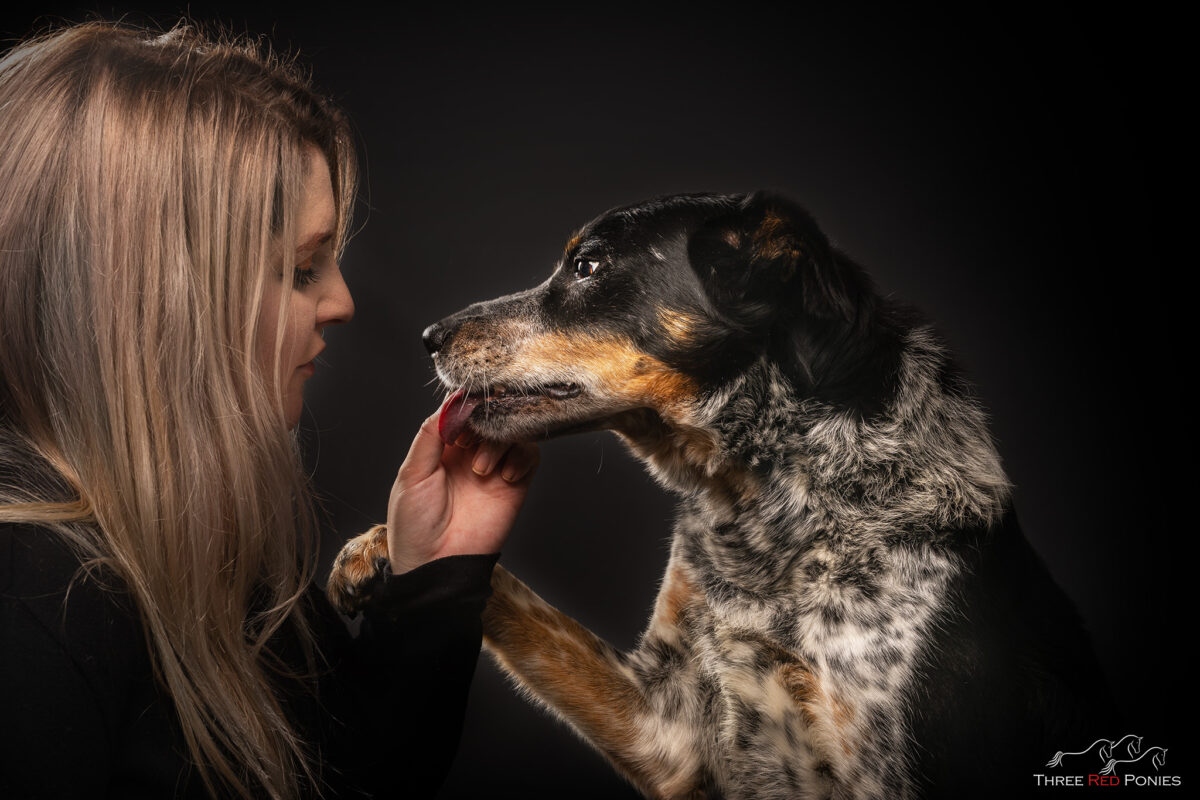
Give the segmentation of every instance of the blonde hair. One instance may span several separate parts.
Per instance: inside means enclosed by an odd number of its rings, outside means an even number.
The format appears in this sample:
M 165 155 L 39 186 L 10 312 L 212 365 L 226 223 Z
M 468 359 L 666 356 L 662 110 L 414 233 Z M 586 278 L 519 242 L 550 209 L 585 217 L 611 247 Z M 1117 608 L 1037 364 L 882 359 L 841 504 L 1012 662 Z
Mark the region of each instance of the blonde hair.
M 0 61 L 0 425 L 36 465 L 22 478 L 0 463 L 0 521 L 43 524 L 66 536 L 91 563 L 105 566 L 135 599 L 159 679 L 175 704 L 189 750 L 210 793 L 289 798 L 317 782 L 307 749 L 284 714 L 273 684 L 283 667 L 266 645 L 284 625 L 295 625 L 312 662 L 311 639 L 298 603 L 314 572 L 316 531 L 308 486 L 285 417 L 280 372 L 255 362 L 256 325 L 267 280 L 290 280 L 292 264 L 282 261 L 280 242 L 293 242 L 307 154 L 315 144 L 329 162 L 338 214 L 338 248 L 344 245 L 356 178 L 351 140 L 344 117 L 314 93 L 303 75 L 253 42 L 206 38 L 187 24 L 162 34 L 106 23 L 85 23 L 18 45 Z M 275 340 L 277 355 L 288 306 L 285 291 Z

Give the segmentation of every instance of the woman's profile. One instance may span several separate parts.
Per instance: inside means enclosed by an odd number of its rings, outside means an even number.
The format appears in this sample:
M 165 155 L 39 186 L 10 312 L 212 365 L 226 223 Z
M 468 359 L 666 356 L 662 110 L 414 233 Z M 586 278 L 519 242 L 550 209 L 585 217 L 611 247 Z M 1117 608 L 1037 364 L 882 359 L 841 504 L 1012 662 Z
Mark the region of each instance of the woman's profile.
M 90 22 L 19 44 L 0 60 L 0 597 L 0 795 L 7 797 L 338 796 L 433 794 L 452 757 L 479 644 L 479 612 L 487 596 L 489 575 L 536 463 L 536 449 L 471 443 L 444 449 L 428 419 L 398 474 L 388 509 L 390 570 L 381 600 L 366 611 L 362 635 L 353 640 L 313 584 L 318 524 L 293 434 L 326 327 L 349 321 L 355 307 L 338 268 L 355 201 L 356 159 L 348 123 L 295 66 L 253 43 L 205 36 L 189 25 L 164 33 Z

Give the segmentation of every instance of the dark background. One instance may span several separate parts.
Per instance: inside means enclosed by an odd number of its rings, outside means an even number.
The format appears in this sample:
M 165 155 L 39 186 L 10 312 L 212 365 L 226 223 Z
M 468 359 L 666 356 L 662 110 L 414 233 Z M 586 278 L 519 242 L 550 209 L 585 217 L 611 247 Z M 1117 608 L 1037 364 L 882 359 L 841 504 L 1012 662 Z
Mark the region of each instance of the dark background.
M 1096 737 L 1140 733 L 1148 746 L 1176 748 L 1165 772 L 1187 776 L 1183 723 L 1192 706 L 1183 624 L 1193 528 L 1181 514 L 1191 459 L 1182 349 L 1177 328 L 1181 267 L 1160 241 L 1158 198 L 1166 30 L 1179 23 L 1145 13 L 1105 20 L 1043 5 L 950 12 L 913 7 L 887 12 L 844 4 L 839 7 L 593 4 L 583 9 L 369 12 L 344 3 L 313 10 L 192 3 L 192 16 L 269 36 L 282 49 L 296 49 L 357 124 L 366 170 L 357 234 L 342 265 L 358 306 L 354 324 L 331 332 L 302 423 L 315 478 L 333 520 L 326 562 L 344 539 L 382 518 L 390 482 L 416 427 L 441 399 L 418 335 L 425 326 L 473 301 L 524 288 L 545 279 L 571 231 L 611 206 L 674 192 L 778 189 L 806 204 L 836 243 L 871 270 L 881 290 L 924 309 L 960 353 L 991 413 L 1025 531 L 1086 618 L 1129 729 L 1096 731 Z M 544 444 L 542 467 L 503 559 L 506 565 L 552 602 L 619 647 L 631 647 L 648 618 L 666 556 L 673 504 L 610 435 L 594 434 Z M 481 661 L 459 759 L 442 797 L 634 797 L 597 756 L 552 719 L 515 695 L 485 657 Z M 56 20 L 119 16 L 169 25 L 187 6 L 67 5 L 3 11 L 0 35 L 16 38 Z

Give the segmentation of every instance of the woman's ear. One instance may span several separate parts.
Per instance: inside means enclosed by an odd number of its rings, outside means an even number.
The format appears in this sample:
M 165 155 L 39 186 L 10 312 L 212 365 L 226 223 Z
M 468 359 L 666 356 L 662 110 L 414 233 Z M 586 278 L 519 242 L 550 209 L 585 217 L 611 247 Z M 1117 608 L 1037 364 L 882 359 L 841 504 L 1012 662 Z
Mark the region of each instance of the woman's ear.
M 748 328 L 758 328 L 782 318 L 803 314 L 819 318 L 854 318 L 853 280 L 810 215 L 798 205 L 773 193 L 758 192 L 742 196 L 731 211 L 708 220 L 690 239 L 687 254 L 711 301 L 723 315 Z

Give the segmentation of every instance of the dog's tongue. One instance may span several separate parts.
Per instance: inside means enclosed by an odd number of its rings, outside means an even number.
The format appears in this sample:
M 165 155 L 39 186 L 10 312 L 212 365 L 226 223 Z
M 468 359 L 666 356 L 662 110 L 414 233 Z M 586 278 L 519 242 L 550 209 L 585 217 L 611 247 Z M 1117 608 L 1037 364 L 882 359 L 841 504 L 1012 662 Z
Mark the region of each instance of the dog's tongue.
M 469 416 L 483 399 L 478 396 L 472 397 L 464 390 L 460 389 L 452 394 L 442 406 L 439 413 L 438 430 L 440 438 L 447 444 L 453 444 L 466 427 Z

